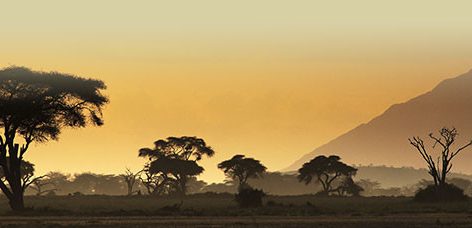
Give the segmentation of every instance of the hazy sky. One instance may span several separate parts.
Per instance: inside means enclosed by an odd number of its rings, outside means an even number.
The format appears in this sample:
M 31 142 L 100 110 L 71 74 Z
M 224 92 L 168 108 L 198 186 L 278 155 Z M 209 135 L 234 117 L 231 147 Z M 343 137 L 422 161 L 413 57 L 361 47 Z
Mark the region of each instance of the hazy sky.
M 109 88 L 105 93 L 112 99 L 105 112 L 105 126 L 64 132 L 59 141 L 33 146 L 25 157 L 36 164 L 39 172 L 54 170 L 69 172 L 92 171 L 102 173 L 121 173 L 127 166 L 137 171 L 146 162 L 137 156 L 138 148 L 151 146 L 155 140 L 169 136 L 195 135 L 203 138 L 217 151 L 215 157 L 201 161 L 207 171 L 200 177 L 209 182 L 223 180 L 223 174 L 215 168 L 217 163 L 238 153 L 258 158 L 272 171 L 284 168 L 304 154 L 335 137 L 383 112 L 387 107 L 427 91 L 443 79 L 458 75 L 472 68 L 472 1 L 314 1 L 255 1 L 203 1 L 145 1 L 91 0 L 69 1 L 32 0 L 28 1 L 2 1 L 0 11 L 0 68 L 12 65 L 26 66 L 36 70 L 57 71 L 105 80 Z

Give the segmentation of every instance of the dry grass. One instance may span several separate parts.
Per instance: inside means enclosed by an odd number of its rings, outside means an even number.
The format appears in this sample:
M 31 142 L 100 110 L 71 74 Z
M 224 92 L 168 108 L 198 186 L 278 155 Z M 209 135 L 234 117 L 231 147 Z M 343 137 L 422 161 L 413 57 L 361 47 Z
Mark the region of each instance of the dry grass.
M 0 227 L 59 227 L 63 226 L 84 227 L 236 227 L 383 227 L 469 227 L 472 222 L 472 205 L 470 201 L 453 203 L 435 204 L 413 203 L 410 198 L 400 197 L 355 198 L 319 198 L 311 196 L 270 196 L 266 198 L 264 207 L 252 209 L 239 209 L 235 203 L 232 195 L 224 194 L 205 194 L 189 196 L 183 199 L 175 198 L 169 198 L 104 196 L 79 196 L 27 197 L 26 200 L 29 210 L 19 215 L 10 212 L 5 199 L 0 200 Z
M 300 217 L 274 217 L 266 216 L 244 217 L 141 217 L 35 217 L 1 217 L 0 220 L 1 227 L 109 227 L 327 227 L 338 228 L 349 227 L 396 227 L 469 227 L 472 222 L 472 217 L 467 214 L 436 214 L 406 215 L 402 214 L 400 215 L 376 216 L 322 216 Z

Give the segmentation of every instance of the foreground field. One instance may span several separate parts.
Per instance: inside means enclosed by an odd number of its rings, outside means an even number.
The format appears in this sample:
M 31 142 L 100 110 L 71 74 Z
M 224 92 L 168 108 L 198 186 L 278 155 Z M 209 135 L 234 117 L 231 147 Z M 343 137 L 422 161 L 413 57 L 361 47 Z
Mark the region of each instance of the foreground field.
M 125 217 L 1 217 L 0 220 L 1 227 L 316 227 L 335 228 L 366 227 L 366 228 L 389 227 L 393 228 L 402 227 L 470 227 L 472 223 L 472 216 L 467 214 L 422 214 L 420 215 L 399 215 L 377 216 L 339 216 L 281 217 L 265 216 L 245 217 L 180 217 Z
M 165 197 L 159 198 L 144 196 L 127 197 L 123 196 L 66 196 L 40 197 L 30 196 L 25 198 L 26 206 L 31 209 L 24 213 L 30 215 L 56 215 L 106 216 L 110 215 L 131 216 L 251 216 L 263 215 L 268 216 L 304 216 L 327 215 L 382 215 L 416 213 L 472 213 L 472 201 L 437 204 L 416 203 L 407 197 L 368 197 L 348 198 L 303 196 L 270 196 L 266 197 L 263 208 L 245 209 L 238 208 L 234 200 L 234 196 L 229 194 L 198 194 L 180 198 Z M 11 215 L 6 199 L 0 199 L 0 214 Z
M 264 207 L 253 209 L 239 209 L 235 203 L 231 194 L 201 194 L 186 197 L 182 199 L 176 198 L 156 198 L 144 196 L 129 197 L 119 196 L 70 196 L 36 197 L 30 196 L 25 199 L 29 208 L 26 212 L 19 214 L 11 213 L 5 199 L 0 200 L 0 227 L 59 227 L 63 226 L 82 227 L 230 227 L 370 227 L 471 227 L 472 221 L 472 202 L 468 201 L 455 203 L 434 204 L 414 203 L 411 198 L 401 197 L 347 198 L 320 198 L 312 196 L 267 196 Z

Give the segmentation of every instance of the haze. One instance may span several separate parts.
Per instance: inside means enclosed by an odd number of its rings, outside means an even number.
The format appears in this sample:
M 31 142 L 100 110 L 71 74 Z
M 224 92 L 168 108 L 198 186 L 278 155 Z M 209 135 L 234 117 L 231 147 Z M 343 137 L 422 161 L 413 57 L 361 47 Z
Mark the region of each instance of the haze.
M 260 159 L 272 172 L 284 168 L 303 155 L 339 135 L 383 112 L 392 104 L 404 101 L 429 90 L 442 80 L 468 71 L 472 66 L 472 22 L 470 1 L 439 2 L 423 1 L 264 1 L 101 1 L 4 1 L 0 10 L 0 67 L 13 65 L 28 66 L 35 70 L 56 71 L 105 80 L 108 86 L 106 93 L 112 99 L 105 112 L 105 126 L 64 132 L 59 141 L 34 146 L 25 157 L 36 164 L 39 173 L 55 170 L 71 173 L 89 171 L 101 173 L 122 173 L 126 166 L 138 171 L 145 161 L 137 156 L 138 148 L 151 146 L 154 141 L 161 138 L 186 135 L 202 137 L 216 150 L 216 156 L 201 162 L 207 171 L 199 177 L 210 182 L 221 182 L 225 176 L 216 167 L 217 163 L 239 152 Z

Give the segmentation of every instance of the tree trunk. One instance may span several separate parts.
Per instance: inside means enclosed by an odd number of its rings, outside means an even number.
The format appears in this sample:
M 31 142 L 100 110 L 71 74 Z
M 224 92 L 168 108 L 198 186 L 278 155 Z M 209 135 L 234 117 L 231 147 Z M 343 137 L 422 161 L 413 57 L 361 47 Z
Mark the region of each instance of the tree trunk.
M 10 186 L 12 195 L 9 199 L 9 203 L 12 210 L 16 211 L 20 211 L 24 209 L 24 199 L 23 201 L 24 190 L 22 185 L 21 174 L 21 161 L 18 157 L 19 145 L 15 144 L 13 148 L 10 149 L 10 157 L 9 155 L 10 163 L 10 177 L 7 179 Z
M 182 178 L 181 176 L 180 185 L 180 190 L 181 192 L 180 191 L 181 196 L 185 196 L 187 191 L 187 178 L 188 177 L 184 176 Z
M 20 211 L 24 209 L 24 192 L 21 181 L 20 172 L 20 168 L 15 166 L 10 167 L 11 174 L 12 174 L 9 179 L 9 183 L 11 190 L 11 195 L 9 196 L 7 195 L 11 209 L 15 211 Z
M 12 210 L 15 211 L 21 211 L 25 209 L 24 204 L 23 196 L 22 192 L 21 194 L 12 193 L 14 194 L 12 198 L 10 199 L 9 200 L 9 204 Z
M 133 194 L 133 185 L 129 182 L 127 182 L 127 196 L 132 196 Z

